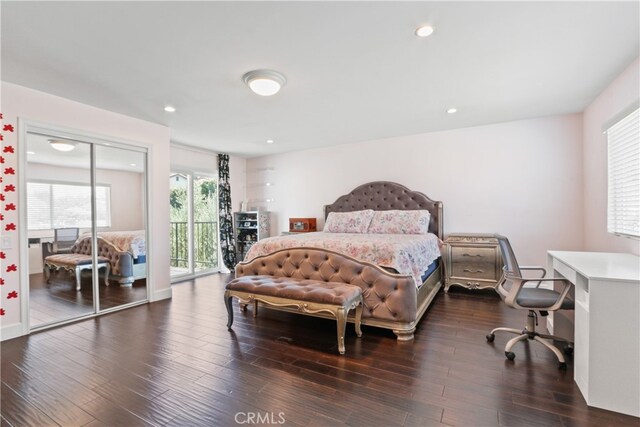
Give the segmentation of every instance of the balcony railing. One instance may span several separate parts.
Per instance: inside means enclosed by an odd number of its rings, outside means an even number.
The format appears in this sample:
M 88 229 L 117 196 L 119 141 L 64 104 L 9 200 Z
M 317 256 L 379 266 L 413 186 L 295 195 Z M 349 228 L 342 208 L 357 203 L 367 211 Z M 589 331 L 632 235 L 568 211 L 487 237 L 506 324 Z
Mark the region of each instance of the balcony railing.
M 195 222 L 193 231 L 194 245 L 194 264 L 195 270 L 204 270 L 218 268 L 218 222 Z M 170 230 L 171 250 L 171 267 L 178 269 L 188 269 L 188 253 L 189 249 L 188 230 L 188 222 L 171 222 Z

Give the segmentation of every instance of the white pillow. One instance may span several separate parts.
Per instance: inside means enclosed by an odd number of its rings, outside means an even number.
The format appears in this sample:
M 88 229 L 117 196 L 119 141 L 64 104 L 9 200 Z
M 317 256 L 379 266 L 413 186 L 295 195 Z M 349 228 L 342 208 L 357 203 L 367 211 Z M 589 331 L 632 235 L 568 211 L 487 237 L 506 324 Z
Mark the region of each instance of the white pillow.
M 349 212 L 330 212 L 327 218 L 324 228 L 324 232 L 341 233 L 366 233 L 369 226 L 374 215 L 374 211 L 370 209 L 366 210 Z
M 375 234 L 426 234 L 429 232 L 430 212 L 427 210 L 389 210 L 387 211 L 376 211 L 369 226 L 368 233 Z

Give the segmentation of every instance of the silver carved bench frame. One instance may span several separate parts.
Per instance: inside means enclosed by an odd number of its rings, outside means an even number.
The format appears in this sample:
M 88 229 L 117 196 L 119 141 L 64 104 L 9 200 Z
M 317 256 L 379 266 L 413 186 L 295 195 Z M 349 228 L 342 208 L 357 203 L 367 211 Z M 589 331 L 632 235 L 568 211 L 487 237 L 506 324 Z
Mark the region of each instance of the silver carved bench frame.
M 50 283 L 52 269 L 58 270 L 63 269 L 75 274 L 76 284 L 76 291 L 81 291 L 81 271 L 89 269 L 90 271 L 93 267 L 92 262 L 85 264 L 75 264 L 75 265 L 64 263 L 58 263 L 53 256 L 45 258 L 45 273 L 46 283 Z M 99 261 L 97 264 L 97 270 L 104 268 L 106 269 L 105 274 L 105 285 L 109 287 L 109 282 L 108 282 L 110 270 L 110 266 L 109 262 L 103 261 Z M 90 260 L 92 256 L 85 256 Z
M 242 305 L 253 304 L 253 316 L 257 318 L 258 308 L 258 302 L 262 303 L 275 308 L 292 308 L 301 314 L 310 315 L 322 313 L 328 313 L 337 319 L 337 331 L 338 349 L 340 354 L 345 354 L 345 346 L 344 339 L 346 331 L 347 318 L 348 312 L 355 308 L 355 330 L 358 337 L 362 336 L 361 326 L 362 308 L 363 308 L 361 292 L 341 305 L 311 302 L 297 299 L 281 298 L 283 297 L 261 295 L 254 293 L 231 290 L 225 290 L 224 299 L 228 314 L 228 320 L 227 327 L 230 331 L 233 321 L 233 315 L 232 298 L 238 299 L 242 309 Z

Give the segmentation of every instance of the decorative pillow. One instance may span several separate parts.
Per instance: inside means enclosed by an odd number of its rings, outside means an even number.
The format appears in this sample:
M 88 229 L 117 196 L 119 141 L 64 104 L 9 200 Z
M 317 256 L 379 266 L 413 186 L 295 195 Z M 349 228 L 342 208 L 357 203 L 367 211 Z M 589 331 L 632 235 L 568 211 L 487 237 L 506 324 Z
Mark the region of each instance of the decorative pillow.
M 387 211 L 376 211 L 370 224 L 368 231 L 371 234 L 426 234 L 429 232 L 430 212 L 427 210 L 389 210 Z
M 327 218 L 324 228 L 324 232 L 341 233 L 366 233 L 369 226 L 374 215 L 374 211 L 370 209 L 366 210 L 349 212 L 330 212 Z

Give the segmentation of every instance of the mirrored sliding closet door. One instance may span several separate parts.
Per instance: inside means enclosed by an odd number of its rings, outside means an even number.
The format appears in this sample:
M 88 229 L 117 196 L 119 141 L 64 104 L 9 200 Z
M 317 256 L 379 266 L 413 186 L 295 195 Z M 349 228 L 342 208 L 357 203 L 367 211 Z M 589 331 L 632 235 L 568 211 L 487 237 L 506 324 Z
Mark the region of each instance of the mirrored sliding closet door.
M 136 304 L 148 300 L 147 287 L 147 155 L 146 150 L 114 143 L 71 137 L 66 134 L 26 131 L 26 201 L 29 277 L 29 325 L 32 330 L 50 326 Z

